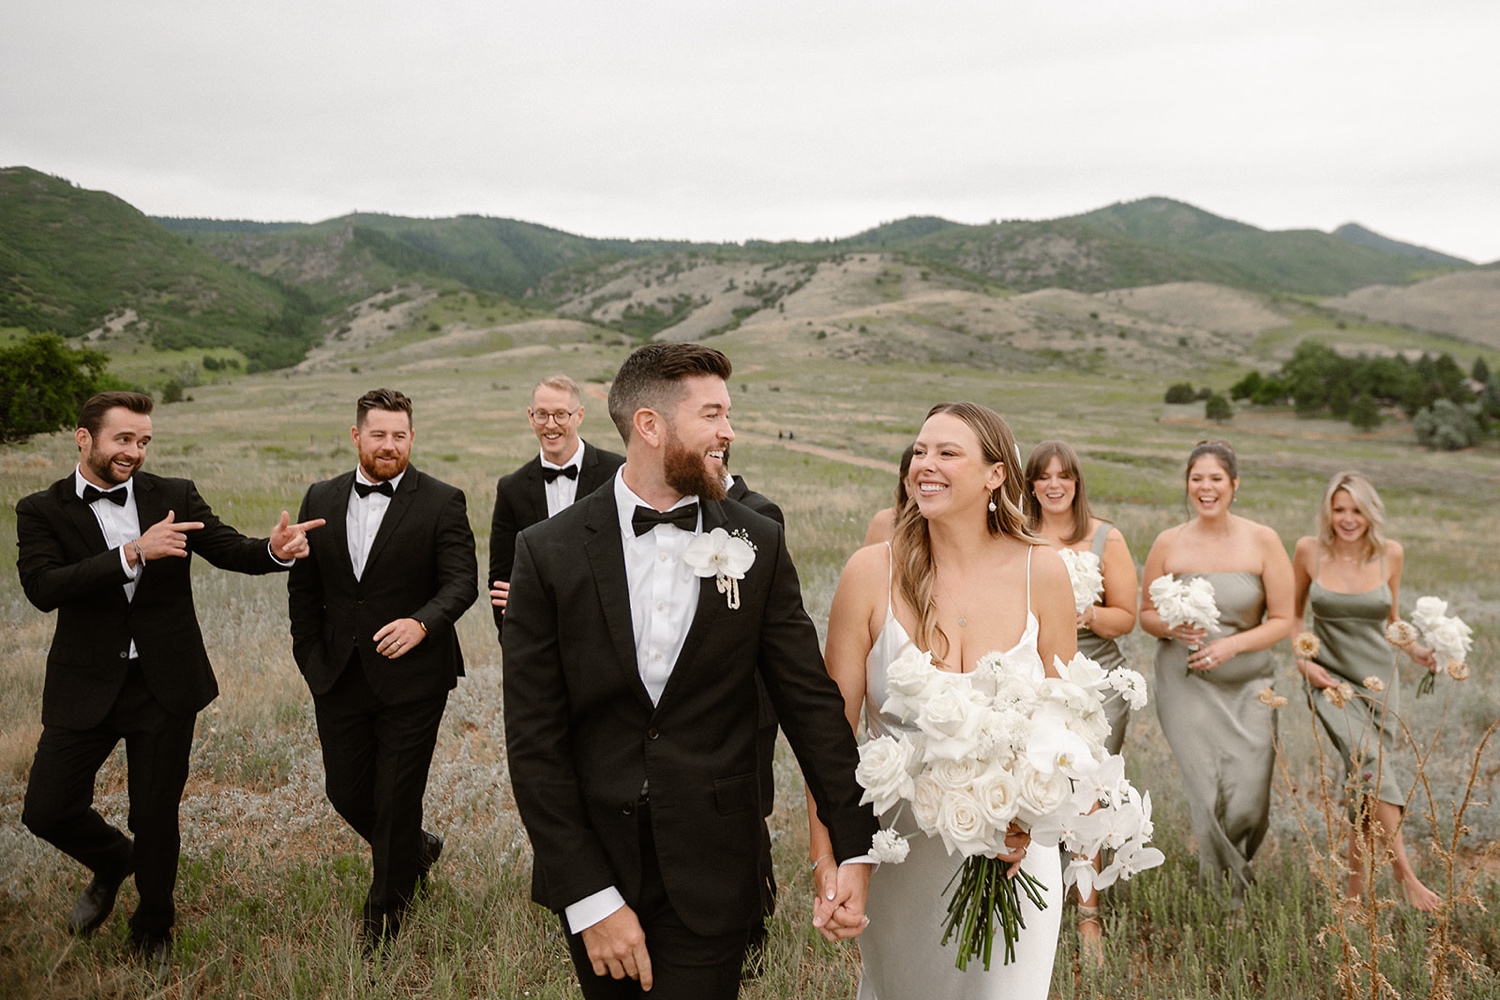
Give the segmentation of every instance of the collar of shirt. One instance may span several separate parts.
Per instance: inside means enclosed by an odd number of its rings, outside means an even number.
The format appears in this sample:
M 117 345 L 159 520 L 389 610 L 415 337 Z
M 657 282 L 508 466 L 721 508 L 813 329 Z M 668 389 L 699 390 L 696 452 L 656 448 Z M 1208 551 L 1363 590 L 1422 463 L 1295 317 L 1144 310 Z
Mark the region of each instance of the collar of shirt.
M 554 464 L 546 458 L 545 453 L 539 452 L 540 463 L 545 468 L 564 469 L 574 465 L 581 467 L 582 458 L 584 451 L 584 442 L 580 439 L 576 451 L 568 460 L 560 464 Z

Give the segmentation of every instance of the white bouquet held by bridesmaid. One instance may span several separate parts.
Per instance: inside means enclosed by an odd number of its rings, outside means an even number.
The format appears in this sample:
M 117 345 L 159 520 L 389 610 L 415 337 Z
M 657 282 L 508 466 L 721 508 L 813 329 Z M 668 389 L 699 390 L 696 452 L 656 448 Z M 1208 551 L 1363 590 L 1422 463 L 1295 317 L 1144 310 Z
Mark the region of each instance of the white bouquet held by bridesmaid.
M 1163 622 L 1172 630 L 1183 624 L 1201 629 L 1211 634 L 1221 631 L 1219 624 L 1219 611 L 1215 603 L 1212 583 L 1204 577 L 1195 577 L 1190 580 L 1180 580 L 1168 573 L 1155 579 L 1148 589 L 1153 605 Z M 1196 651 L 1197 645 L 1188 647 Z
M 856 777 L 866 790 L 862 801 L 883 813 L 909 805 L 921 833 L 942 839 L 949 853 L 963 855 L 965 863 L 952 882 L 943 942 L 956 937 L 960 970 L 978 955 L 989 969 L 997 921 L 1004 937 L 1004 963 L 1010 963 L 1024 920 L 1018 895 L 1023 891 L 1038 908 L 1045 906 L 1037 879 L 1022 870 L 1008 878 L 1009 863 L 997 859 L 1012 823 L 1030 831 L 1033 849 L 1053 849 L 1060 843 L 1083 857 L 1064 872 L 1064 883 L 1101 889 L 1163 862 L 1162 852 L 1146 845 L 1152 834 L 1150 795 L 1142 796 L 1125 777 L 1123 759 L 1102 749 L 1111 726 L 1101 706 L 1111 675 L 1080 653 L 1068 664 L 1055 660 L 1058 678 L 1045 678 L 1034 653 L 987 653 L 969 674 L 937 670 L 929 654 L 908 646 L 888 668 L 889 697 L 880 711 L 915 725 L 917 732 L 878 736 L 862 745 Z M 905 861 L 908 844 L 891 828 L 875 834 L 870 854 L 880 863 Z M 1115 851 L 1111 863 L 1098 873 L 1088 859 L 1107 846 Z
M 1092 551 L 1079 552 L 1068 548 L 1058 550 L 1069 575 L 1075 603 L 1075 614 L 1082 615 L 1101 599 L 1104 585 L 1100 558 Z
M 1439 667 L 1456 681 L 1466 680 L 1470 674 L 1466 661 L 1472 646 L 1472 629 L 1458 617 L 1447 615 L 1447 602 L 1434 596 L 1424 596 L 1417 600 L 1410 621 L 1420 634 L 1421 640 L 1431 647 Z M 1413 644 L 1417 639 L 1408 632 L 1395 629 L 1395 625 L 1405 623 L 1394 623 L 1387 630 L 1387 636 L 1393 643 L 1403 648 Z M 1417 688 L 1417 697 L 1433 692 L 1435 684 L 1435 670 L 1424 675 Z

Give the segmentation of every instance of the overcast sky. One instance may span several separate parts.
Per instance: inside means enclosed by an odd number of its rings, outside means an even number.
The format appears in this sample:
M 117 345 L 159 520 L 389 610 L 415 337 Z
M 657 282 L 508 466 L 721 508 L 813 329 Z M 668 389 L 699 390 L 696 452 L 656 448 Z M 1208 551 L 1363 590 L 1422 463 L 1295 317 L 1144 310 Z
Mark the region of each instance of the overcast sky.
M 474 213 L 528 220 L 591 236 L 725 240 L 841 237 L 908 214 L 938 215 L 961 222 L 1051 218 L 1151 195 L 1166 195 L 1266 229 L 1333 228 L 1352 219 L 1384 234 L 1483 262 L 1500 258 L 1500 7 L 1496 0 L 1242 0 L 1038 0 L 1034 2 L 645 0 L 571 3 L 566 0 L 132 0 L 10 0 L 0 14 L 0 165 L 25 164 L 118 195 L 149 214 L 314 222 L 356 210 L 420 216 Z

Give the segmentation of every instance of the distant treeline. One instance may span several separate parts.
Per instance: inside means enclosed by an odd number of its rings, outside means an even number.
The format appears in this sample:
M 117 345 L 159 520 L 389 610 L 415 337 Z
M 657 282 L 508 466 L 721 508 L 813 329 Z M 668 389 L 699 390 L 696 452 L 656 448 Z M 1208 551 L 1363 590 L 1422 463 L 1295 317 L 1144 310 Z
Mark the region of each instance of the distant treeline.
M 208 218 L 185 218 L 149 216 L 152 220 L 166 229 L 176 232 L 201 232 L 246 233 L 268 232 L 305 227 L 305 223 L 293 222 L 261 222 L 246 220 L 224 220 Z

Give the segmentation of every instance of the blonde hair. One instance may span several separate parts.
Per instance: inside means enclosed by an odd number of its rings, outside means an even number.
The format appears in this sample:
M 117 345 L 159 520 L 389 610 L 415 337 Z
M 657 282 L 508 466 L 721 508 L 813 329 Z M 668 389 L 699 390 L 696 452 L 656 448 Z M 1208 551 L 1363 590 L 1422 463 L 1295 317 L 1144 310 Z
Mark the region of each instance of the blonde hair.
M 920 647 L 930 650 L 935 662 L 942 663 L 950 647 L 949 639 L 937 623 L 933 588 L 936 576 L 926 520 L 914 498 L 898 509 L 892 540 L 895 586 L 916 617 L 916 633 L 913 637 Z M 951 414 L 964 422 L 977 436 L 985 464 L 999 464 L 1007 468 L 1003 483 L 990 493 L 995 509 L 986 513 L 987 532 L 993 537 L 1009 536 L 1030 544 L 1044 544 L 1030 530 L 1022 505 L 1022 478 L 1011 458 L 1018 453 L 1014 438 L 1004 419 L 985 406 L 968 402 L 939 403 L 928 412 L 926 420 L 938 414 Z
M 1382 530 L 1385 523 L 1385 512 L 1383 503 L 1371 480 L 1365 475 L 1354 470 L 1336 473 L 1331 479 L 1320 504 L 1317 521 L 1319 544 L 1331 553 L 1336 536 L 1333 525 L 1332 510 L 1335 495 L 1341 490 L 1348 494 L 1359 513 L 1366 518 L 1368 525 L 1364 538 L 1364 559 L 1368 562 L 1383 552 L 1386 541 Z

